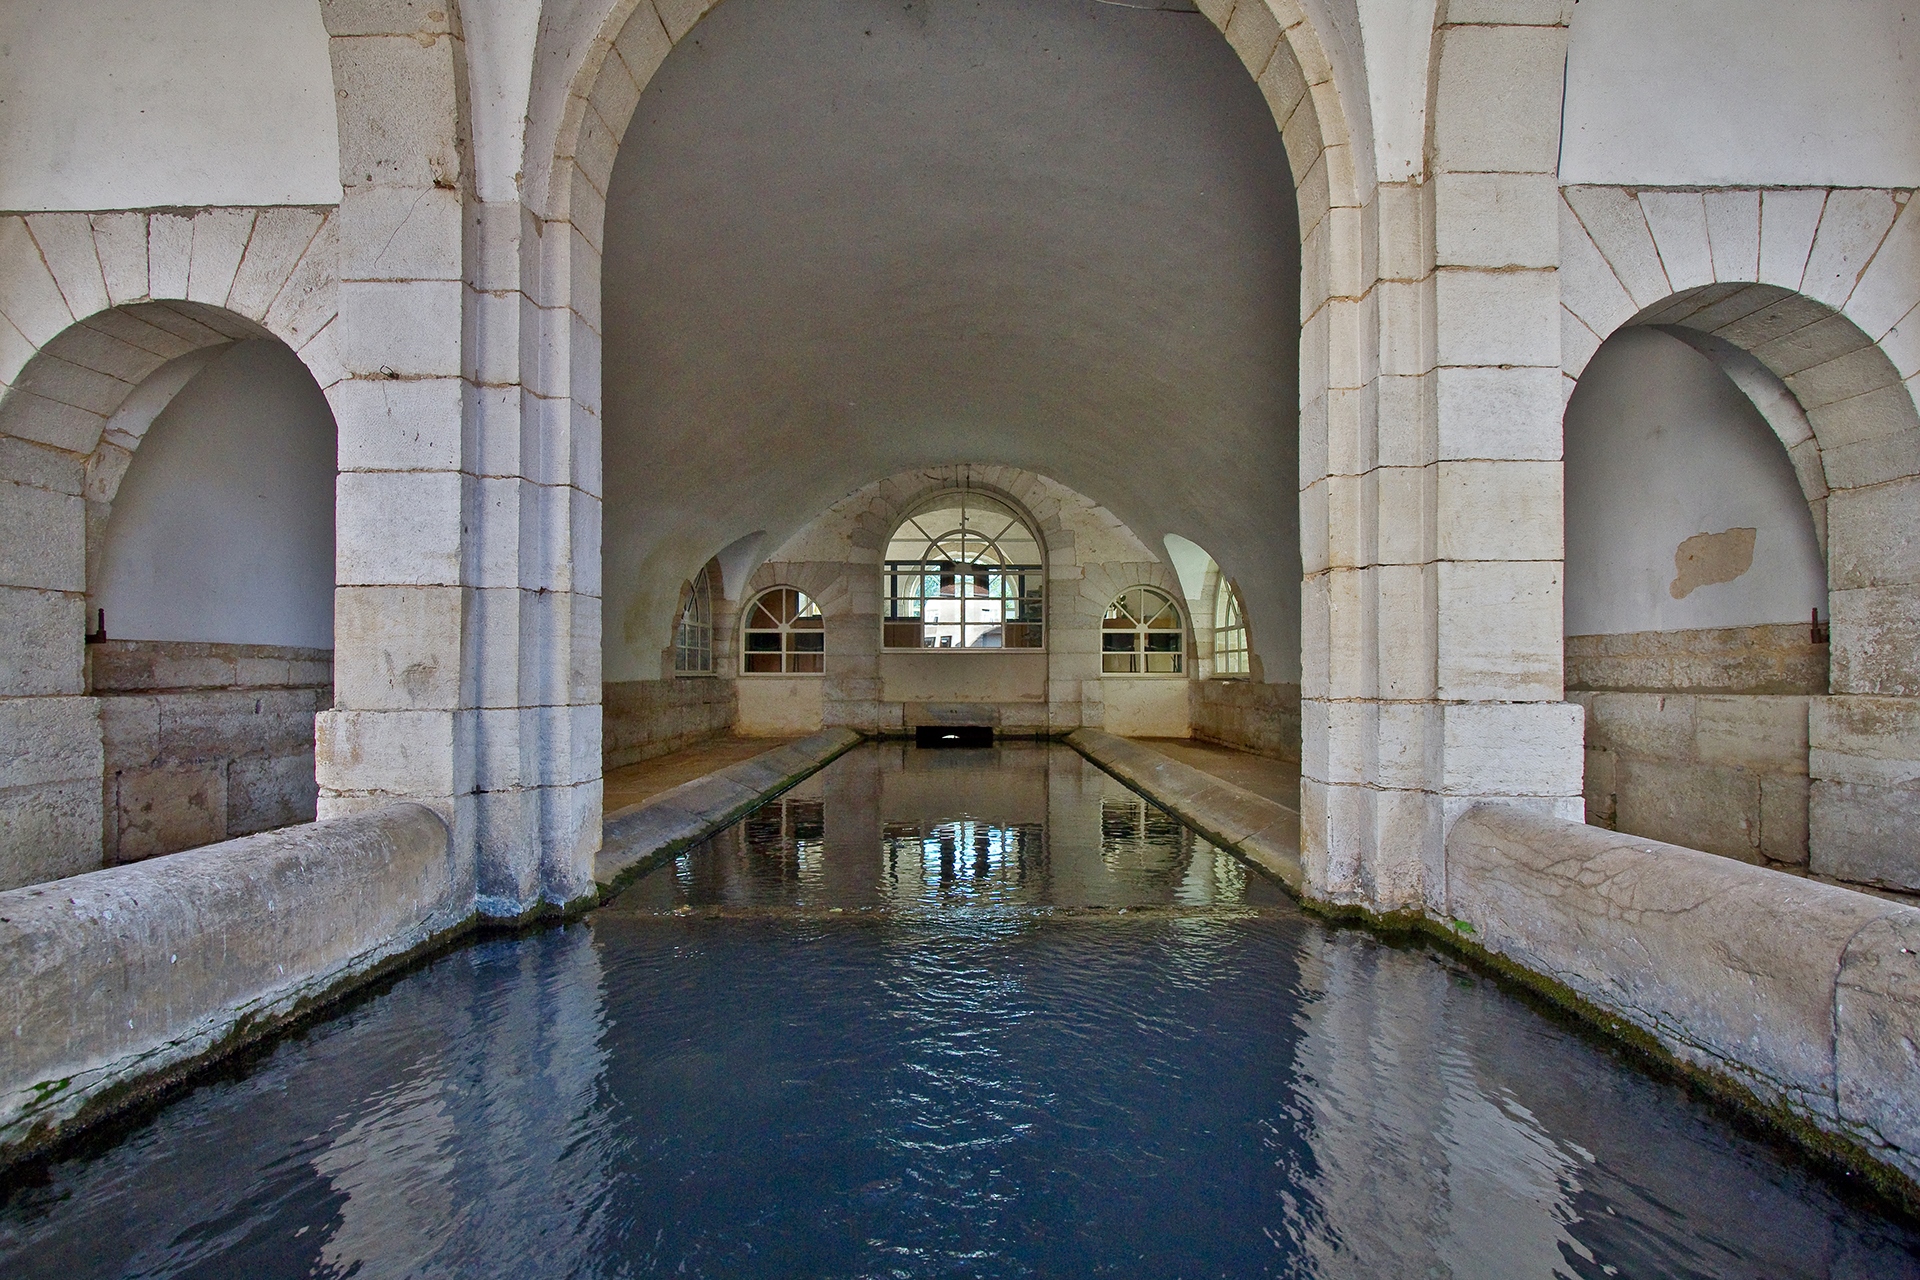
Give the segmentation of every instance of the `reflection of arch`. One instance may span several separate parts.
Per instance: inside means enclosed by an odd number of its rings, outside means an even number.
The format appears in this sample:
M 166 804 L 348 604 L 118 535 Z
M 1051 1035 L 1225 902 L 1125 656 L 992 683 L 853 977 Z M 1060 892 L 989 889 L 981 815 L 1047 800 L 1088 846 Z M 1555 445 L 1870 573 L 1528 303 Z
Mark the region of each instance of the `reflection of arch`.
M 741 674 L 819 674 L 824 672 L 824 620 L 818 605 L 802 592 L 786 585 L 771 588 L 759 594 L 743 613 Z
M 1185 624 L 1179 608 L 1169 594 L 1151 586 L 1134 586 L 1116 595 L 1107 607 L 1101 623 L 1102 673 L 1110 675 L 1185 675 Z
M 1705 353 L 1751 398 L 1790 452 L 1826 551 L 1831 615 L 1831 698 L 1815 698 L 1810 715 L 1812 791 L 1810 842 L 1815 870 L 1920 888 L 1920 872 L 1901 835 L 1920 806 L 1908 763 L 1890 771 L 1888 760 L 1920 761 L 1920 581 L 1907 565 L 1899 535 L 1920 495 L 1920 418 L 1907 380 L 1920 371 L 1920 349 L 1900 330 L 1920 297 L 1920 215 L 1888 191 L 1631 192 L 1609 188 L 1569 188 L 1562 213 L 1563 370 L 1571 386 L 1603 340 L 1628 324 L 1656 325 Z
M 891 532 L 882 560 L 883 648 L 1036 649 L 1043 648 L 1046 565 L 1039 538 L 1028 521 L 1009 505 L 987 494 L 965 487 L 934 494 L 904 516 Z

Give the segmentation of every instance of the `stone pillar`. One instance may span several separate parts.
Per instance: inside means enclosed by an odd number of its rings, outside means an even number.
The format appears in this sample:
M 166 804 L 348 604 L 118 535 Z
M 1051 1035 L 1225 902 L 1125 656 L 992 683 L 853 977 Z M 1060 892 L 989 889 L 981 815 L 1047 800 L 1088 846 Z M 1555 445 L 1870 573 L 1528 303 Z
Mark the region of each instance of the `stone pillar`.
M 1378 599 L 1381 703 L 1378 710 L 1376 906 L 1445 909 L 1444 834 L 1452 819 L 1482 798 L 1523 799 L 1575 822 L 1582 816 L 1582 712 L 1562 699 L 1562 453 L 1556 172 L 1565 30 L 1563 6 L 1515 1 L 1472 5 L 1471 21 L 1438 30 L 1429 156 L 1432 239 L 1431 281 L 1382 284 L 1382 372 L 1420 378 L 1431 361 L 1430 400 L 1412 384 L 1381 399 L 1383 462 L 1377 494 L 1383 584 Z M 1413 221 L 1416 195 L 1382 200 L 1382 244 Z M 1416 405 L 1432 430 L 1415 431 Z

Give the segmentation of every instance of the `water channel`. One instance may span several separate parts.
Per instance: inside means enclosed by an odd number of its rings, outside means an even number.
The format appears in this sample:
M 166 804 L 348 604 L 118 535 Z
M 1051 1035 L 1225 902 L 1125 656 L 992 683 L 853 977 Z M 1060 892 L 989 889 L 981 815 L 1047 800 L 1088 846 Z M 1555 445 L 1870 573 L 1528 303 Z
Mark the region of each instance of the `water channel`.
M 1445 953 L 1306 917 L 1277 888 L 1059 745 L 944 752 L 866 745 L 575 924 L 454 948 L 135 1116 L 11 1176 L 0 1201 L 0 1275 L 31 1276 L 763 1276 L 1920 1277 L 1920 1232 L 1731 1118 Z

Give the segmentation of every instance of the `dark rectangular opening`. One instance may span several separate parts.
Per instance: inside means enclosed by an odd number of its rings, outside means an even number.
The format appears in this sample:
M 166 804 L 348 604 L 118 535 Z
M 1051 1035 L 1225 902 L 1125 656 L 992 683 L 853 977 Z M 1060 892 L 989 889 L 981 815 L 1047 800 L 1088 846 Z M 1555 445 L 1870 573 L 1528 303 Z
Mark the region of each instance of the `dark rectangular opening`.
M 926 748 L 969 748 L 992 747 L 994 740 L 994 729 L 990 726 L 922 725 L 916 728 L 916 746 Z

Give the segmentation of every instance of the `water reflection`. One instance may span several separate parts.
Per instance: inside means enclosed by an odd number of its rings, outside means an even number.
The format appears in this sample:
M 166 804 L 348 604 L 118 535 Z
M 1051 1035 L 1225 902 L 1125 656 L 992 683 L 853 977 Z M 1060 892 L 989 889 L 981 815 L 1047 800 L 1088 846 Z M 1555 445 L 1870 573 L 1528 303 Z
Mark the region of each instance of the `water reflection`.
M 811 910 L 914 912 L 972 908 L 1037 909 L 1227 909 L 1283 902 L 1276 887 L 1248 876 L 1243 865 L 1062 745 L 1014 742 L 986 749 L 921 750 L 904 743 L 875 744 L 852 753 L 675 861 L 670 875 L 649 876 L 615 902 L 614 911 L 656 913 L 687 907 L 728 911 Z
M 1813 1277 L 1835 1280 L 1920 1278 L 1920 1234 L 1836 1194 L 1834 1186 L 1445 955 L 1306 918 L 1246 870 L 1073 756 L 1035 747 L 917 757 L 892 748 L 857 753 L 579 925 L 479 943 L 445 955 L 149 1116 L 10 1184 L 0 1205 L 0 1275 L 29 1276 L 812 1276 Z

